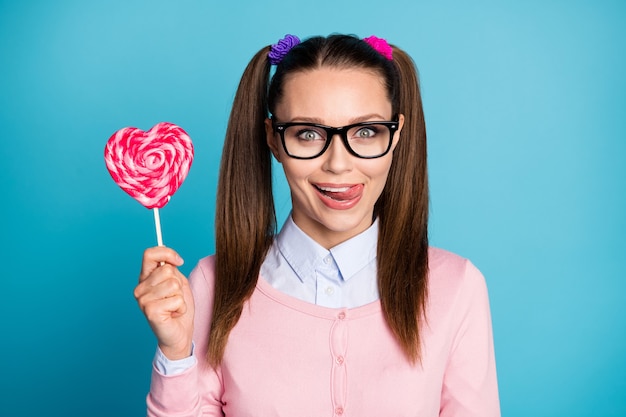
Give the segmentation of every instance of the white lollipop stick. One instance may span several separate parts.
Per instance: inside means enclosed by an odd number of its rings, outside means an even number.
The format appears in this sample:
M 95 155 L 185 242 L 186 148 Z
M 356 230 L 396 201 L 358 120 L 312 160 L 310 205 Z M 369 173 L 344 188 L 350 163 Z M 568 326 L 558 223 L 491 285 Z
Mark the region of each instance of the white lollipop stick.
M 163 243 L 161 228 L 159 210 L 157 207 L 153 208 L 153 209 L 155 224 L 156 229 L 157 239 L 158 246 L 164 246 Z M 160 262 L 160 266 L 162 266 L 166 263 L 162 262 Z
M 158 246 L 164 246 L 163 243 L 161 228 L 159 212 L 159 209 L 155 207 L 156 208 L 153 208 L 156 231 L 157 239 Z

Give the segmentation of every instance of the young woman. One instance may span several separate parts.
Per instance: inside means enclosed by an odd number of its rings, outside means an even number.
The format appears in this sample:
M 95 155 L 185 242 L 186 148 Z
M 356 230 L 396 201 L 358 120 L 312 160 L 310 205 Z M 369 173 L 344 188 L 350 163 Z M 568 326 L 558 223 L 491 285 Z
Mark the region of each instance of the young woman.
M 425 127 L 416 69 L 408 54 L 376 37 L 361 39 L 351 36 L 314 37 L 302 42 L 289 34 L 277 44 L 261 49 L 245 69 L 233 105 L 221 163 L 216 216 L 216 255 L 202 259 L 187 280 L 177 269 L 183 261 L 172 249 L 159 247 L 146 250 L 135 295 L 158 340 L 147 412 L 152 416 L 484 416 L 500 415 L 489 305 L 484 278 L 468 260 L 427 245 L 428 197 Z M 292 212 L 276 236 L 271 173 L 271 155 L 282 165 L 291 191 Z M 270 65 L 277 67 L 270 79 Z

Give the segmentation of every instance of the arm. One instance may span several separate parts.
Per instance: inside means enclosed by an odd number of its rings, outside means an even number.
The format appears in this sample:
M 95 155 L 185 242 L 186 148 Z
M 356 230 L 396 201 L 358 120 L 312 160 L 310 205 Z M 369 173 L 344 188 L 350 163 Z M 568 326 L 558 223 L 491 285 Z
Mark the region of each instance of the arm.
M 156 417 L 185 416 L 189 417 L 210 416 L 222 416 L 221 401 L 221 383 L 216 372 L 208 366 L 205 359 L 212 304 L 212 262 L 204 260 L 191 273 L 189 281 L 176 269 L 167 264 L 168 260 L 160 258 L 157 251 L 168 248 L 157 248 L 146 251 L 139 285 L 134 293 L 158 340 L 160 352 L 168 359 L 176 361 L 189 356 L 191 352 L 191 340 L 195 340 L 196 344 L 190 366 L 181 372 L 173 375 L 165 375 L 157 366 L 153 366 L 150 392 L 147 398 L 147 415 Z M 145 264 L 159 265 L 162 260 L 167 263 L 162 266 L 151 268 Z M 182 301 L 174 306 L 173 298 L 180 298 Z M 174 283 L 162 284 L 169 280 L 179 281 Z M 204 262 L 208 268 L 201 267 Z
M 485 281 L 482 275 L 471 263 L 467 261 L 462 287 L 458 295 L 457 304 L 458 325 L 443 382 L 440 417 L 499 417 L 500 413 L 492 329 L 488 296 Z

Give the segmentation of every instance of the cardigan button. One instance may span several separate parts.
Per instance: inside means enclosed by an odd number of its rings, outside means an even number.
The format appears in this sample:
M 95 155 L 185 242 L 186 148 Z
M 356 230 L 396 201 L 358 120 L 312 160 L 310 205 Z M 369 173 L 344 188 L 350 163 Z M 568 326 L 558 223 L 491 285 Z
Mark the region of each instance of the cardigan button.
M 342 407 L 337 407 L 335 410 L 335 414 L 339 416 L 343 415 L 344 410 L 343 409 Z

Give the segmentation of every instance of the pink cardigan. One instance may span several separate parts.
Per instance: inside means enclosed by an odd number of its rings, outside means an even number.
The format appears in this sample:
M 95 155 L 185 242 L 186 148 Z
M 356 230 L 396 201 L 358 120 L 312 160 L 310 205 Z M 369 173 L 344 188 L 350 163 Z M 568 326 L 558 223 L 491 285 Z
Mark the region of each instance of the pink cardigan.
M 423 327 L 423 363 L 411 366 L 386 325 L 379 301 L 355 309 L 333 309 L 306 303 L 276 290 L 261 277 L 253 294 L 244 307 L 240 320 L 230 334 L 222 365 L 216 370 L 209 367 L 205 360 L 208 333 L 211 317 L 214 274 L 214 258 L 210 257 L 201 260 L 190 276 L 196 309 L 194 338 L 198 363 L 180 375 L 165 376 L 153 369 L 151 389 L 147 399 L 149 416 L 206 416 L 267 417 L 271 416 L 306 417 L 334 416 L 341 417 L 457 416 L 462 417 L 491 417 L 500 415 L 491 323 L 487 291 L 483 276 L 469 261 L 441 249 L 430 249 L 429 301 L 427 308 L 427 325 Z

